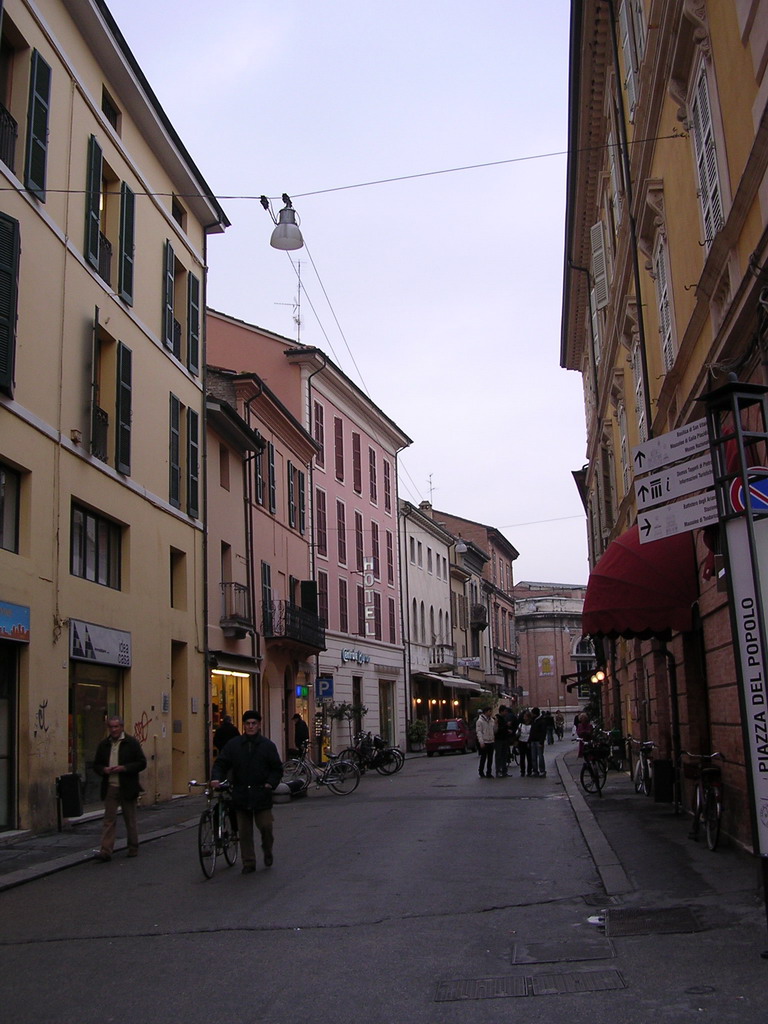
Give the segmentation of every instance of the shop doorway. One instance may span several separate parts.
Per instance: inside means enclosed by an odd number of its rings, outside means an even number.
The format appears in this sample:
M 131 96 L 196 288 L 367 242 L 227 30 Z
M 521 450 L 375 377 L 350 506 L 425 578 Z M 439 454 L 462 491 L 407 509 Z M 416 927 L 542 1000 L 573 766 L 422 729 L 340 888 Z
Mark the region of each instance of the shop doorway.
M 15 745 L 16 700 L 17 688 L 17 644 L 0 642 L 0 831 L 15 828 L 16 820 L 15 794 L 16 790 L 15 771 L 16 754 Z
M 384 741 L 390 745 L 395 745 L 394 698 L 394 683 L 390 681 L 379 679 L 380 732 Z
M 72 677 L 70 691 L 70 741 L 72 770 L 84 778 L 84 803 L 86 807 L 97 805 L 100 801 L 100 779 L 93 770 L 93 761 L 97 746 L 106 735 L 106 720 L 109 715 L 121 715 L 119 704 L 121 669 L 72 661 Z

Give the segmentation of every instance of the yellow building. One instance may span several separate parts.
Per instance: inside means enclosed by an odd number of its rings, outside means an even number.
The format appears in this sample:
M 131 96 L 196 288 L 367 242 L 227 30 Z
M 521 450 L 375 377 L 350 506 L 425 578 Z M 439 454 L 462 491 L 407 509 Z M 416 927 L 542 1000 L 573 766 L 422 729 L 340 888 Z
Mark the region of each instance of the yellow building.
M 77 772 L 84 779 L 86 807 L 98 799 L 90 764 L 108 713 L 118 712 L 143 745 L 150 765 L 142 778 L 148 801 L 166 800 L 204 767 L 207 705 L 206 699 L 203 480 L 204 396 L 202 382 L 207 234 L 225 229 L 227 220 L 163 112 L 102 0 L 7 0 L 3 5 L 0 69 L 0 730 L 0 829 L 42 829 L 56 823 L 55 778 Z
M 768 385 L 765 338 L 768 256 L 768 5 L 752 0 L 572 0 L 571 9 L 569 148 L 561 364 L 583 374 L 587 431 L 587 465 L 576 474 L 588 513 L 590 555 L 593 566 L 606 551 L 625 573 L 612 606 L 584 618 L 587 631 L 604 638 L 609 671 L 603 699 L 611 722 L 637 738 L 654 740 L 658 759 L 673 772 L 685 760 L 680 751 L 723 751 L 727 798 L 723 828 L 743 843 L 750 843 L 750 816 L 738 690 L 729 621 L 727 589 L 717 583 L 722 541 L 716 524 L 651 543 L 639 544 L 633 451 L 649 440 L 702 420 L 706 410 L 699 398 L 736 374 L 740 381 Z M 642 598 L 632 591 L 639 571 L 627 569 L 630 559 L 640 559 L 642 575 L 655 580 Z M 585 610 L 599 584 L 592 572 Z

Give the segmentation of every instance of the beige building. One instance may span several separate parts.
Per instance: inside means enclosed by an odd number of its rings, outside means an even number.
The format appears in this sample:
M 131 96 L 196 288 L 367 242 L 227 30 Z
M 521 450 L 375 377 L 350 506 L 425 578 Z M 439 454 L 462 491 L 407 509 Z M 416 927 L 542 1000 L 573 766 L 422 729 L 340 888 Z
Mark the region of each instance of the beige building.
M 657 757 L 677 770 L 684 750 L 724 753 L 724 830 L 747 845 L 752 840 L 741 705 L 729 615 L 729 579 L 721 572 L 725 538 L 717 523 L 646 543 L 651 516 L 638 514 L 633 451 L 649 440 L 701 421 L 707 410 L 700 397 L 727 383 L 730 374 L 748 385 L 766 386 L 766 302 L 768 279 L 768 5 L 754 0 L 573 0 L 571 7 L 569 145 L 561 364 L 583 375 L 588 446 L 586 467 L 577 473 L 588 514 L 591 572 L 585 604 L 584 628 L 604 641 L 608 680 L 603 690 L 610 721 L 637 739 L 653 739 Z M 683 801 L 690 807 L 691 786 L 683 783 Z M 613 586 L 603 586 L 609 567 Z
M 0 711 L 0 829 L 43 829 L 56 823 L 55 779 L 76 772 L 84 779 L 86 807 L 99 799 L 90 764 L 108 713 L 120 713 L 145 750 L 150 764 L 143 778 L 147 801 L 168 799 L 204 768 L 206 704 L 203 478 L 204 401 L 202 380 L 207 234 L 225 229 L 227 220 L 173 129 L 101 0 L 8 0 L 3 4 L 0 90 Z

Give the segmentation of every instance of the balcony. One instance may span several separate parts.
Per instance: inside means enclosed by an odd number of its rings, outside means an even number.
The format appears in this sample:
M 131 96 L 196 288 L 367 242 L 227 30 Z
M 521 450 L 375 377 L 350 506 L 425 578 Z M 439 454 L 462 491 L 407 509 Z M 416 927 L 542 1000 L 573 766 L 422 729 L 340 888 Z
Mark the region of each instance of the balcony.
M 235 639 L 242 639 L 250 632 L 254 630 L 253 618 L 250 609 L 250 597 L 249 588 L 243 584 L 231 582 L 224 582 L 220 584 L 222 599 L 222 612 L 220 620 L 220 625 L 225 636 Z
M 470 628 L 481 631 L 486 629 L 488 625 L 488 618 L 486 605 L 481 604 L 472 604 L 470 607 Z
M 0 160 L 13 172 L 15 172 L 15 153 L 16 143 L 18 136 L 18 126 L 16 121 L 4 106 L 0 103 Z
M 432 672 L 445 672 L 454 671 L 457 667 L 457 656 L 455 647 L 447 644 L 435 644 L 430 648 L 429 655 L 429 670 Z
M 109 418 L 108 413 L 96 405 L 92 406 L 91 425 L 91 436 L 90 447 L 92 455 L 104 462 L 108 461 L 108 438 Z
M 317 651 L 325 651 L 325 627 L 319 616 L 287 601 L 275 601 L 263 607 L 262 623 L 264 639 L 289 641 Z

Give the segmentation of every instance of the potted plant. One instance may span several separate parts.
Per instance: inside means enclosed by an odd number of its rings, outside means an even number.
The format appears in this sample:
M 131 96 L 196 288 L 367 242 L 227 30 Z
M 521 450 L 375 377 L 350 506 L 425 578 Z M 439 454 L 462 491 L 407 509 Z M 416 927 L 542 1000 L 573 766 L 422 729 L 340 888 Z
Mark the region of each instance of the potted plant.
M 419 751 L 423 749 L 428 727 L 423 719 L 414 719 L 408 724 L 407 735 L 411 751 Z

